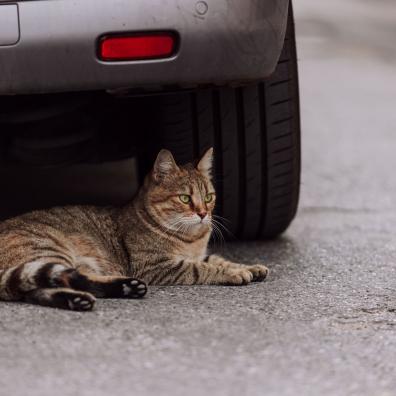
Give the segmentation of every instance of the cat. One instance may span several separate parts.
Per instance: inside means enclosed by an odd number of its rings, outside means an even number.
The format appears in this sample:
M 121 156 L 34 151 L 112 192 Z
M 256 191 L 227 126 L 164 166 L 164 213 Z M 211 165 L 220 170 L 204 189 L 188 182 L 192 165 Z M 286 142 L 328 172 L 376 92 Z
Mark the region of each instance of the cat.
M 264 281 L 269 271 L 264 265 L 243 265 L 230 262 L 217 255 L 207 255 L 207 247 L 212 230 L 212 218 L 216 197 L 211 178 L 213 149 L 209 149 L 197 163 L 178 166 L 169 150 L 160 150 L 152 170 L 147 176 L 135 199 L 123 207 L 69 206 L 31 212 L 0 223 L 0 300 L 21 301 L 47 306 L 80 311 L 90 311 L 94 306 L 95 298 L 141 298 L 147 293 L 147 285 L 244 285 L 254 281 Z

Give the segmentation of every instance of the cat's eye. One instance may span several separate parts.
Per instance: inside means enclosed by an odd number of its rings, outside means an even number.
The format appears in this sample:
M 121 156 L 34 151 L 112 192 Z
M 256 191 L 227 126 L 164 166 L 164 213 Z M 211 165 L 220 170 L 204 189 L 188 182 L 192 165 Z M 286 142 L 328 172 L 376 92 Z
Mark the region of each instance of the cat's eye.
M 209 203 L 212 202 L 213 198 L 213 194 L 207 194 L 205 197 L 205 203 Z
M 180 201 L 184 203 L 185 204 L 186 204 L 190 203 L 191 199 L 191 197 L 190 196 L 185 194 L 183 194 L 179 195 L 179 197 Z

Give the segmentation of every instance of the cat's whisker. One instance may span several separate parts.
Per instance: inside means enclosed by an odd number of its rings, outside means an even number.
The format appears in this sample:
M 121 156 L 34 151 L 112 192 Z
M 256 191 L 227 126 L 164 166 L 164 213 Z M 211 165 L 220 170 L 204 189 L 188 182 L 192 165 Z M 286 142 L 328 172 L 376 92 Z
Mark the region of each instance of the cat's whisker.
M 222 246 L 225 241 L 223 236 L 221 230 L 216 223 L 212 222 L 213 234 L 214 236 L 218 238 L 220 246 Z M 214 241 L 215 243 L 215 240 Z
M 180 232 L 180 230 L 182 230 L 184 225 L 183 218 L 180 219 L 174 222 L 167 232 L 167 235 L 173 236 Z
M 219 215 L 212 214 L 212 217 L 217 218 L 230 224 L 231 224 L 231 221 L 228 219 Z
M 212 241 L 215 248 L 218 241 L 219 243 L 218 234 L 217 236 L 217 231 L 213 226 L 212 228 L 212 232 L 211 237 L 212 235 Z
M 167 225 L 170 229 L 171 230 L 167 230 L 167 234 L 172 236 L 180 232 L 183 236 L 186 235 L 189 230 L 190 227 L 195 224 L 195 223 L 185 216 L 181 216 L 175 221 L 171 223 L 167 223 Z
M 219 228 L 223 228 L 226 233 L 227 231 L 227 234 L 236 239 L 236 237 L 225 225 L 218 221 L 214 219 L 212 219 L 212 224 L 216 224 Z

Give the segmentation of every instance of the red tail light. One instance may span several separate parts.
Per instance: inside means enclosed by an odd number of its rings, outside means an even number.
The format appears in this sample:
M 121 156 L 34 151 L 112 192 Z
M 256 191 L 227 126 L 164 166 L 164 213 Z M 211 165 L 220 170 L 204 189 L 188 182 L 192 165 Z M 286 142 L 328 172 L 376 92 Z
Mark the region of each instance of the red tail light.
M 176 52 L 176 35 L 172 33 L 149 33 L 147 34 L 134 34 L 126 35 L 106 36 L 100 39 L 99 48 L 99 58 L 106 61 L 118 61 L 139 60 L 158 59 L 170 57 Z

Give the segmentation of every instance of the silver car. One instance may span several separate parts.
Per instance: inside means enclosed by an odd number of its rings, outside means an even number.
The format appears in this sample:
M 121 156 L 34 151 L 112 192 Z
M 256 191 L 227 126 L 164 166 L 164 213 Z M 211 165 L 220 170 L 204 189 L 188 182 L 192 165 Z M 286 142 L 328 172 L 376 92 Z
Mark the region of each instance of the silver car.
M 218 212 L 231 234 L 243 239 L 274 237 L 285 230 L 295 215 L 298 203 L 300 170 L 300 131 L 297 62 L 292 10 L 288 0 L 41 0 L 19 1 L 0 0 L 0 126 L 2 133 L 0 142 L 2 163 L 59 168 L 76 163 L 101 162 L 135 156 L 141 176 L 147 171 L 157 151 L 164 147 L 171 150 L 179 162 L 189 162 L 210 146 L 215 146 L 215 172 L 218 201 Z

